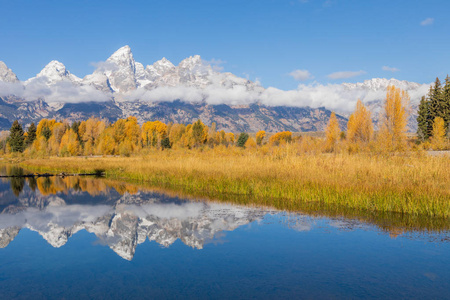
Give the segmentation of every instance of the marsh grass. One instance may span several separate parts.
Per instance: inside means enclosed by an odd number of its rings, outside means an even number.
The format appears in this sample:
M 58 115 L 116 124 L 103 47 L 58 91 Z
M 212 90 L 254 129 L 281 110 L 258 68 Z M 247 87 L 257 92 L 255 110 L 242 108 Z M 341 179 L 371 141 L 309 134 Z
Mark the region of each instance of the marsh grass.
M 21 165 L 40 171 L 91 172 L 98 169 L 105 170 L 107 178 L 126 180 L 208 198 L 244 204 L 252 203 L 292 211 L 301 209 L 308 205 L 320 207 L 328 207 L 337 206 L 359 211 L 394 213 L 446 218 L 450 217 L 450 157 L 431 157 L 419 152 L 395 155 L 355 154 L 305 154 L 299 155 L 294 147 L 286 145 L 268 150 L 229 149 L 171 150 L 149 152 L 145 155 L 129 157 L 82 157 L 39 159 L 24 160 Z

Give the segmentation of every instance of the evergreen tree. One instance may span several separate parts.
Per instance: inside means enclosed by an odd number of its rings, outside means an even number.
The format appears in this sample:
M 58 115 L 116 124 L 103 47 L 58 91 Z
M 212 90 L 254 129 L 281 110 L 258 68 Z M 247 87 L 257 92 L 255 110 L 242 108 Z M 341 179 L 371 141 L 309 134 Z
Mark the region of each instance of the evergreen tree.
M 29 127 L 27 133 L 27 137 L 25 143 L 27 147 L 31 145 L 34 141 L 35 140 L 37 135 L 36 133 L 37 129 L 33 121 Z
M 246 143 L 249 137 L 250 136 L 246 133 L 241 133 L 238 138 L 237 142 L 237 146 L 240 147 L 244 148 L 245 147 L 245 143 Z
M 429 102 L 425 96 L 424 95 L 421 99 L 419 106 L 418 113 L 417 121 L 418 125 L 417 135 L 420 140 L 423 141 L 427 140 L 430 136 L 429 137 L 428 125 L 429 103 Z
M 15 120 L 12 125 L 10 132 L 9 143 L 12 151 L 15 152 L 23 152 L 24 148 L 24 132 L 22 127 L 17 120 Z
M 443 90 L 442 85 L 438 77 L 437 76 L 434 86 L 430 89 L 429 110 L 429 133 L 431 137 L 432 132 L 432 128 L 434 121 L 435 117 L 439 117 L 443 118 Z
M 448 133 L 450 122 L 450 78 L 447 74 L 447 76 L 445 80 L 445 84 L 443 90 L 443 116 L 445 127 Z

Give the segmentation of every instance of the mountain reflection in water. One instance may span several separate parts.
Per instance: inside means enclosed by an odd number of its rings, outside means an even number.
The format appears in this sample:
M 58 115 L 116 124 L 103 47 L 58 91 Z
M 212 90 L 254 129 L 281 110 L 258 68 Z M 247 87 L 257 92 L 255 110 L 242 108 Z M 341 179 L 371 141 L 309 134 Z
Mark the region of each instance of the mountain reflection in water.
M 198 249 L 211 242 L 224 231 L 232 231 L 241 226 L 263 219 L 265 215 L 277 212 L 271 209 L 204 201 L 182 199 L 168 192 L 160 193 L 132 184 L 99 178 L 71 176 L 73 177 L 17 177 L 0 179 L 0 248 L 5 248 L 18 234 L 22 227 L 37 232 L 53 247 L 61 247 L 76 233 L 83 229 L 96 235 L 100 242 L 106 245 L 123 258 L 129 260 L 133 258 L 137 245 L 145 242 L 147 238 L 166 248 L 179 239 L 188 246 Z M 424 233 L 427 239 L 438 239 L 448 241 L 447 233 L 450 226 L 448 220 L 433 218 L 424 219 L 417 216 L 368 212 L 364 213 L 343 208 L 331 207 L 316 202 L 304 204 L 303 212 L 287 213 L 283 219 L 287 227 L 300 231 L 309 231 L 316 216 L 330 218 L 329 225 L 343 230 L 360 228 L 368 224 L 374 224 L 393 238 L 402 235 Z M 21 168 L 13 166 L 0 166 L 0 174 L 21 175 L 28 173 Z M 437 233 L 437 238 L 432 233 Z
M 179 238 L 184 244 L 201 250 L 205 244 L 214 240 L 215 235 L 222 231 L 230 231 L 261 218 L 271 211 L 257 208 L 185 200 L 156 193 L 136 190 L 133 186 L 121 183 L 114 186 L 105 180 L 89 178 L 71 177 L 53 177 L 49 178 L 12 178 L 9 183 L 4 179 L 0 184 L 0 247 L 4 248 L 13 240 L 23 227 L 38 232 L 52 247 L 62 247 L 72 235 L 83 229 L 96 235 L 101 242 L 107 245 L 124 259 L 132 260 L 136 247 L 148 239 L 167 248 Z

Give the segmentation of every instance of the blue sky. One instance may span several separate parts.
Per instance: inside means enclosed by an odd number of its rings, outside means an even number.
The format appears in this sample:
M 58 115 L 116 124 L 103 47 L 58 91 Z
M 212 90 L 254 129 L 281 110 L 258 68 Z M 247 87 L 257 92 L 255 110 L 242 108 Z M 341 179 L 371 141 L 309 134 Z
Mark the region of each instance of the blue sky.
M 422 83 L 432 82 L 436 76 L 444 78 L 450 68 L 450 20 L 448 16 L 450 1 L 438 0 L 417 1 L 325 0 L 278 0 L 180 1 L 176 0 L 118 1 L 67 0 L 49 1 L 19 0 L 9 1 L 0 0 L 0 58 L 23 80 L 35 75 L 52 59 L 60 60 L 74 74 L 81 77 L 94 71 L 93 62 L 103 61 L 122 45 L 130 45 L 136 60 L 146 65 L 164 57 L 176 64 L 189 55 L 199 54 L 206 60 L 221 60 L 223 69 L 243 77 L 248 76 L 251 80 L 259 79 L 264 87 L 272 86 L 282 89 L 293 89 L 300 83 L 323 83 L 357 82 L 376 77 L 394 78 Z

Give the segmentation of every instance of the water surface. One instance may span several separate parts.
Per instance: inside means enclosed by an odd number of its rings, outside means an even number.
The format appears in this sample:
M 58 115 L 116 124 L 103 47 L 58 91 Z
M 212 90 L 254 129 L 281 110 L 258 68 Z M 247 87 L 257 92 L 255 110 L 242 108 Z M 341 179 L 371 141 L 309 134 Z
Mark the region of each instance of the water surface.
M 285 212 L 272 209 L 213 202 L 202 199 L 188 199 L 169 193 L 164 193 L 130 184 L 103 179 L 71 177 L 55 178 L 0 179 L 0 298 L 49 299 L 85 299 L 89 298 L 110 299 L 137 298 L 315 298 L 406 298 L 441 299 L 450 297 L 450 235 L 445 221 L 425 220 L 410 222 L 409 217 L 395 215 L 375 217 L 364 215 L 321 211 Z M 9 167 L 0 167 L 0 173 L 19 174 L 27 171 Z

